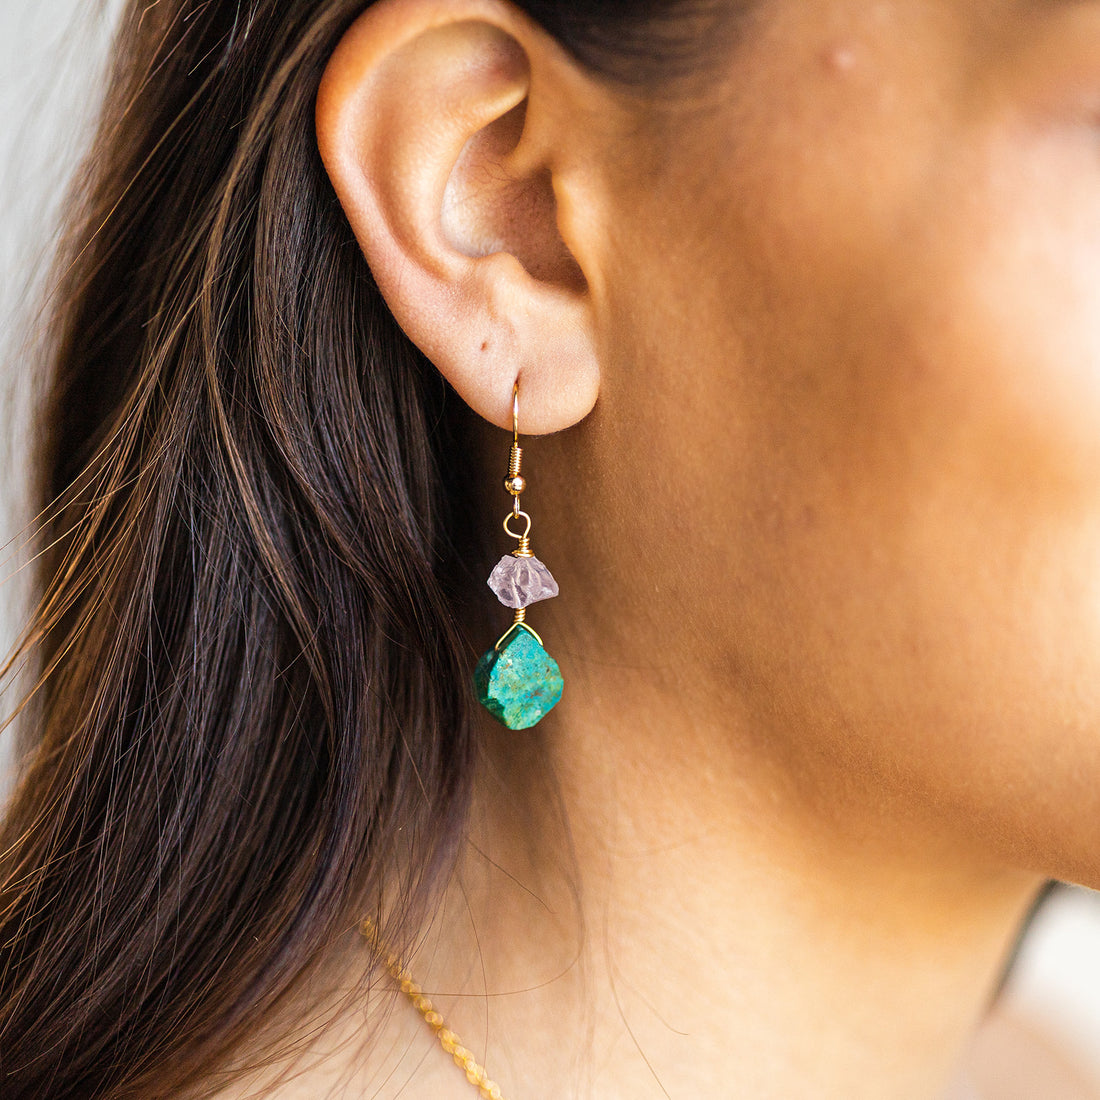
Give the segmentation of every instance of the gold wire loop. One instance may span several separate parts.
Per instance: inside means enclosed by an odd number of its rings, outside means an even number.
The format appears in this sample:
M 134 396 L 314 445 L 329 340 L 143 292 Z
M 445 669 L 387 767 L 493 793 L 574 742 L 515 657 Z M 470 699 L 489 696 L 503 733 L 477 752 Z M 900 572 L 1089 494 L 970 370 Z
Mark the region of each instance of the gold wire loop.
M 504 520 L 503 525 L 505 531 L 509 537 L 519 540 L 521 543 L 529 540 L 532 523 L 531 518 L 528 513 L 522 510 L 517 510 L 509 514 Z M 521 518 L 525 520 L 526 524 L 524 531 L 521 533 L 517 533 L 511 530 L 510 525 L 511 521 L 516 518 Z
M 525 631 L 529 634 L 542 646 L 544 646 L 541 636 L 527 623 L 522 619 L 518 619 L 512 623 L 496 642 L 494 647 L 498 652 L 513 634 L 519 630 Z

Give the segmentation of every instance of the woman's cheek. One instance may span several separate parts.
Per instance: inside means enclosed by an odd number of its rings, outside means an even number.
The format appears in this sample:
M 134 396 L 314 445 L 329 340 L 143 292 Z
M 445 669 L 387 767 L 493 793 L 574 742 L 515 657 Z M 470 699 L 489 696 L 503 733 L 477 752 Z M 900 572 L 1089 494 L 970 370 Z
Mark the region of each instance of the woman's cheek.
M 989 474 L 999 483 L 1008 475 L 1040 505 L 1078 504 L 1091 513 L 1100 512 L 1100 155 L 1086 149 L 1082 127 L 1058 127 L 1036 133 L 1011 131 L 992 143 L 977 167 L 972 191 L 945 212 L 945 223 L 958 244 L 958 254 L 942 281 L 942 295 L 955 303 L 956 322 L 944 330 L 958 345 L 942 347 L 942 360 L 961 377 L 969 403 L 977 432 L 974 443 L 988 442 Z

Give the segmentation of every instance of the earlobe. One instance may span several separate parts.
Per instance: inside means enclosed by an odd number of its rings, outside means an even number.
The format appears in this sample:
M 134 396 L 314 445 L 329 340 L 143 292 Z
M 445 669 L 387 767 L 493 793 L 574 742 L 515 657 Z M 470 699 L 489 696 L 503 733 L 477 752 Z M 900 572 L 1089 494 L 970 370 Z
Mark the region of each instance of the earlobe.
M 523 378 L 525 431 L 536 434 L 560 430 L 584 418 L 595 402 L 599 379 L 592 305 L 584 264 L 593 253 L 562 237 L 558 204 L 595 202 L 599 190 L 567 161 L 578 154 L 565 115 L 580 71 L 552 39 L 505 0 L 382 0 L 368 8 L 341 40 L 324 73 L 316 108 L 317 137 L 322 160 L 380 290 L 398 322 L 476 412 L 501 428 L 510 427 L 512 385 Z M 595 227 L 600 220 L 593 213 L 570 223 Z

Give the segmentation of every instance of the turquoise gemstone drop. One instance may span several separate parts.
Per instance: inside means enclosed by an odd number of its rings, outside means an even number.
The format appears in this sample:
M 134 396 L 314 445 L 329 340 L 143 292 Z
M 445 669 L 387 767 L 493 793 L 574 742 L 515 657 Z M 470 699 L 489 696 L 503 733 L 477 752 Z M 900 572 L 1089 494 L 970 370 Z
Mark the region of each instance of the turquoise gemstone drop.
M 497 650 L 496 646 L 487 651 L 480 659 L 474 671 L 474 683 L 479 700 L 503 725 L 514 730 L 530 728 L 542 719 L 558 702 L 563 692 L 563 680 L 558 665 L 529 630 L 518 626 Z

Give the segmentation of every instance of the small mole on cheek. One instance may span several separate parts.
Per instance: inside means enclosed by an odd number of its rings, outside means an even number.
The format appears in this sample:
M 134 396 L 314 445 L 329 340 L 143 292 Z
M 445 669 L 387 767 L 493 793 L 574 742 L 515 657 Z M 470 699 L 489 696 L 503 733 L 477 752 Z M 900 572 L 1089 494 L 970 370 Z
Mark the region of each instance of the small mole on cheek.
M 849 44 L 837 44 L 827 48 L 822 52 L 821 59 L 825 68 L 831 72 L 840 75 L 849 73 L 854 69 L 857 63 L 857 54 L 855 48 Z
M 480 346 L 481 353 L 487 351 L 489 347 L 489 340 L 483 340 Z

